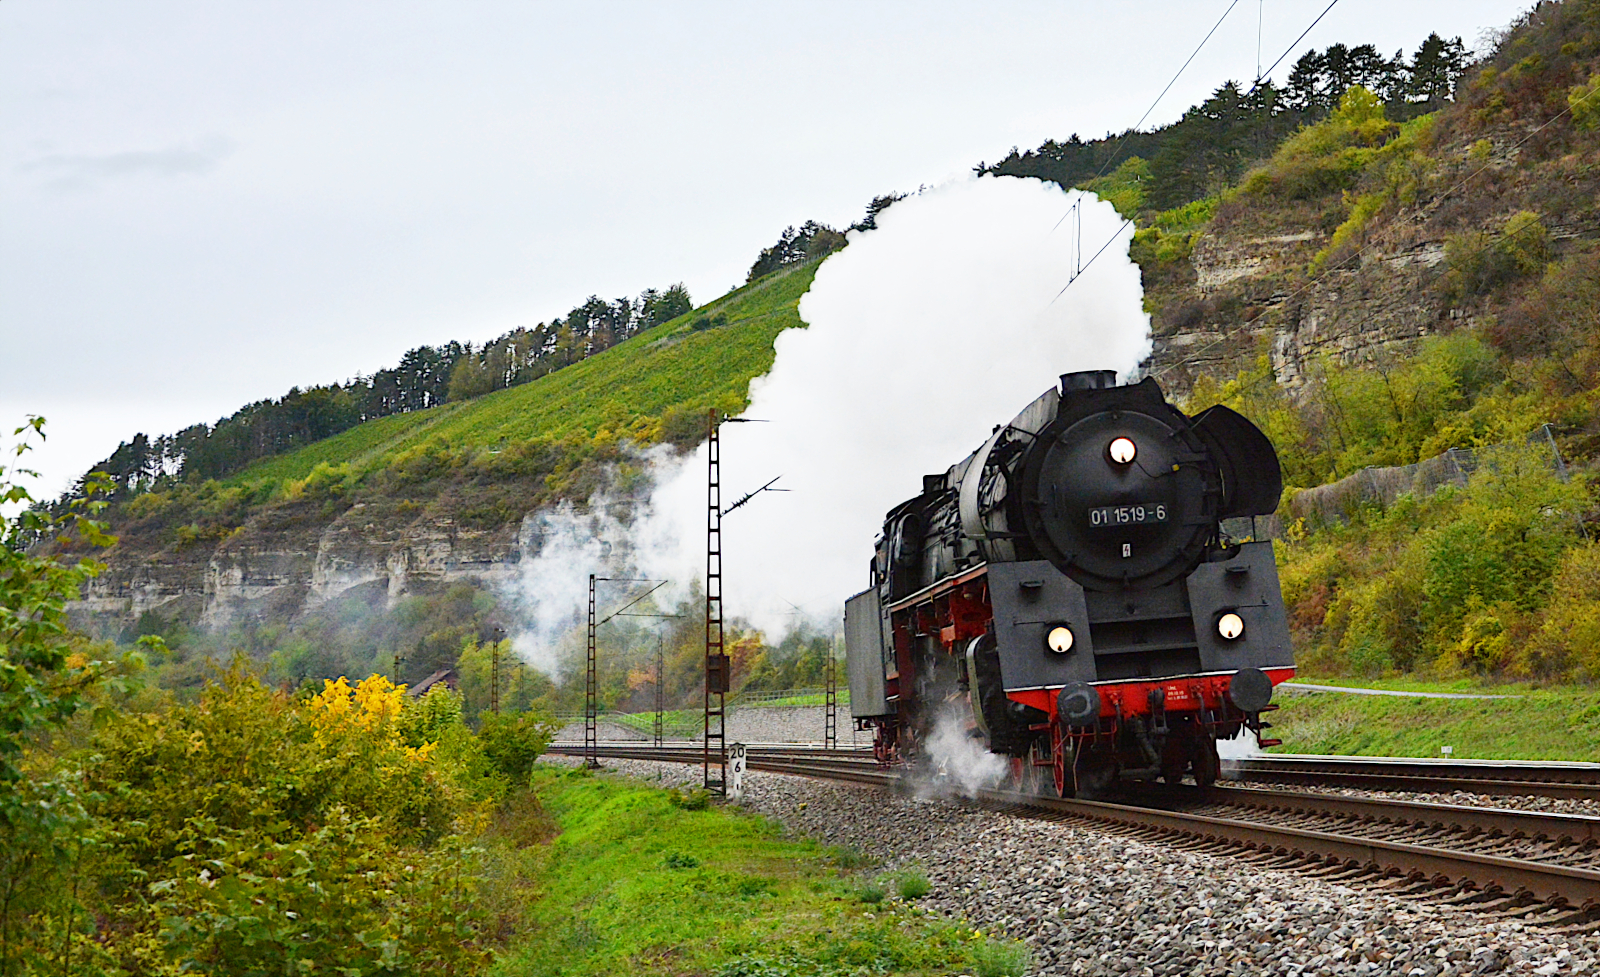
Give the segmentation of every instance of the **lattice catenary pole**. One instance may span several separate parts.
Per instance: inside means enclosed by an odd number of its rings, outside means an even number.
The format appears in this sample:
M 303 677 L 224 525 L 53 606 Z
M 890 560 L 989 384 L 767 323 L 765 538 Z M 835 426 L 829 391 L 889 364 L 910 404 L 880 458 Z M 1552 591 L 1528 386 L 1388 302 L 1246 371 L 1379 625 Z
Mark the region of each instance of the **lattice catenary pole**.
M 656 659 L 655 680 L 655 709 L 653 730 L 654 736 L 654 745 L 658 747 L 662 746 L 664 723 L 664 637 L 658 632 L 658 647 Z
M 706 608 L 706 630 L 703 760 L 704 788 L 720 795 L 726 795 L 725 694 L 728 688 L 727 659 L 723 649 L 722 593 L 721 587 L 720 488 L 720 452 L 717 411 L 713 408 L 708 415 L 708 478 Z
M 597 745 L 597 713 L 596 632 L 596 575 L 589 574 L 585 693 L 585 763 L 590 768 L 598 768 Z
M 492 712 L 497 715 L 500 711 L 499 702 L 500 640 L 494 640 L 491 644 L 491 672 L 490 707 Z
M 834 645 L 830 642 L 825 671 L 825 726 L 824 745 L 827 750 L 837 749 L 837 668 Z

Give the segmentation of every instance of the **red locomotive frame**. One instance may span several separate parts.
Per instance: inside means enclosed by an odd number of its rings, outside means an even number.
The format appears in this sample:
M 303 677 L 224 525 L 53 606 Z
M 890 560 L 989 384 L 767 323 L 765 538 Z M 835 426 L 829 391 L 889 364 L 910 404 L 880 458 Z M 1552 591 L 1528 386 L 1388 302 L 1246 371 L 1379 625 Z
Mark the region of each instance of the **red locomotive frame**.
M 1128 717 L 1153 715 L 1152 691 L 1162 689 L 1165 714 L 1191 714 L 1195 723 L 1216 738 L 1217 732 L 1232 732 L 1243 726 L 1258 732 L 1269 725 L 1237 709 L 1227 694 L 1235 672 L 1227 671 L 1161 678 L 1091 682 L 1101 696 L 1101 712 L 1096 725 L 1063 728 L 1057 714 L 1057 688 L 1045 687 L 1005 692 L 1008 699 L 1045 712 L 1048 720 L 1031 728 L 1050 734 L 1048 755 L 1035 757 L 1033 765 L 1050 767 L 1057 791 L 1063 792 L 1068 778 L 1065 763 L 1067 739 L 1076 747 L 1114 739 Z M 882 764 L 898 763 L 902 758 L 898 732 L 905 727 L 900 686 L 900 676 L 914 674 L 913 651 L 917 637 L 935 636 L 946 653 L 958 657 L 967 643 L 992 631 L 994 622 L 985 563 L 937 582 L 888 606 L 896 667 L 886 675 L 886 698 L 898 708 L 895 716 L 861 720 L 861 726 L 876 726 L 875 753 Z M 1294 666 L 1263 669 L 1275 686 L 1295 676 Z M 1013 759 L 1013 773 L 1021 780 L 1027 760 Z M 1261 747 L 1279 745 L 1279 739 L 1260 739 Z

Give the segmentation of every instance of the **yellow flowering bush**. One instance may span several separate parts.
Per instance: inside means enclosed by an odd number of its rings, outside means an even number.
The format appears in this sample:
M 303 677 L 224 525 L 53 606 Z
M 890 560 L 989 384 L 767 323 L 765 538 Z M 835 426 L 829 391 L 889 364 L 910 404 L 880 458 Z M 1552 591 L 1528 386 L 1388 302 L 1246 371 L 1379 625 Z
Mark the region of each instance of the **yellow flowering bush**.
M 476 852 L 461 845 L 452 829 L 476 816 L 476 804 L 435 761 L 433 745 L 409 746 L 400 734 L 405 692 L 378 675 L 353 685 L 341 677 L 304 703 L 260 683 L 238 663 L 192 705 L 116 717 L 96 733 L 83 784 L 102 857 L 84 870 L 91 877 L 81 890 L 120 894 L 92 908 L 100 931 L 81 935 L 110 954 L 109 969 L 161 974 L 173 966 L 219 973 L 352 973 L 472 971 L 483 956 L 473 898 Z

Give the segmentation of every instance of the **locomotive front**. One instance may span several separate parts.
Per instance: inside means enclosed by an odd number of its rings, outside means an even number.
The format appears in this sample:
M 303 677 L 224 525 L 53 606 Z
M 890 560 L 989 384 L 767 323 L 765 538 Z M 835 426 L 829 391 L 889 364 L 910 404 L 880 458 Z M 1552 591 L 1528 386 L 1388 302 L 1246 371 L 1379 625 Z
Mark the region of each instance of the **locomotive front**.
M 846 641 L 853 713 L 860 728 L 873 728 L 878 755 L 886 762 L 928 760 L 924 746 L 938 722 L 961 722 L 1011 760 L 1019 781 L 1048 780 L 1061 794 L 1104 792 L 1118 777 L 1214 780 L 1218 766 L 1216 740 L 1263 728 L 1273 686 L 1293 675 L 1293 661 L 1270 541 L 1229 537 L 1221 522 L 1273 513 L 1282 489 L 1277 455 L 1264 435 L 1240 414 L 1219 405 L 1190 418 L 1168 403 L 1154 379 L 1119 387 L 1112 372 L 1071 373 L 946 473 L 923 477 L 923 493 L 889 511 L 871 569 L 871 586 L 846 604 Z

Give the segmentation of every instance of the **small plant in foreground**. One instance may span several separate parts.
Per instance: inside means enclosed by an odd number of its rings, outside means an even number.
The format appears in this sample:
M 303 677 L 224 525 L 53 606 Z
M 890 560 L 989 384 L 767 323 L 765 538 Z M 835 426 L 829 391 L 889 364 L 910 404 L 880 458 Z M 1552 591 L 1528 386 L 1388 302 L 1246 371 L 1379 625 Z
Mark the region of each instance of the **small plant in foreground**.
M 666 854 L 663 865 L 670 869 L 686 869 L 695 868 L 700 865 L 699 859 L 692 855 L 680 852 L 674 851 Z
M 897 888 L 900 898 L 906 901 L 914 901 L 927 895 L 931 890 L 931 886 L 928 880 L 921 872 L 909 871 L 901 874 L 898 879 Z
M 667 791 L 668 801 L 675 807 L 685 810 L 696 811 L 708 809 L 710 801 L 710 794 L 708 790 L 696 788 L 685 793 L 676 788 L 672 788 Z
M 971 953 L 972 961 L 977 977 L 1024 977 L 1032 963 L 1031 953 L 1024 943 L 1008 940 L 984 940 L 973 947 Z
M 862 903 L 873 904 L 881 902 L 886 896 L 885 890 L 875 882 L 867 882 L 857 892 L 857 897 Z

